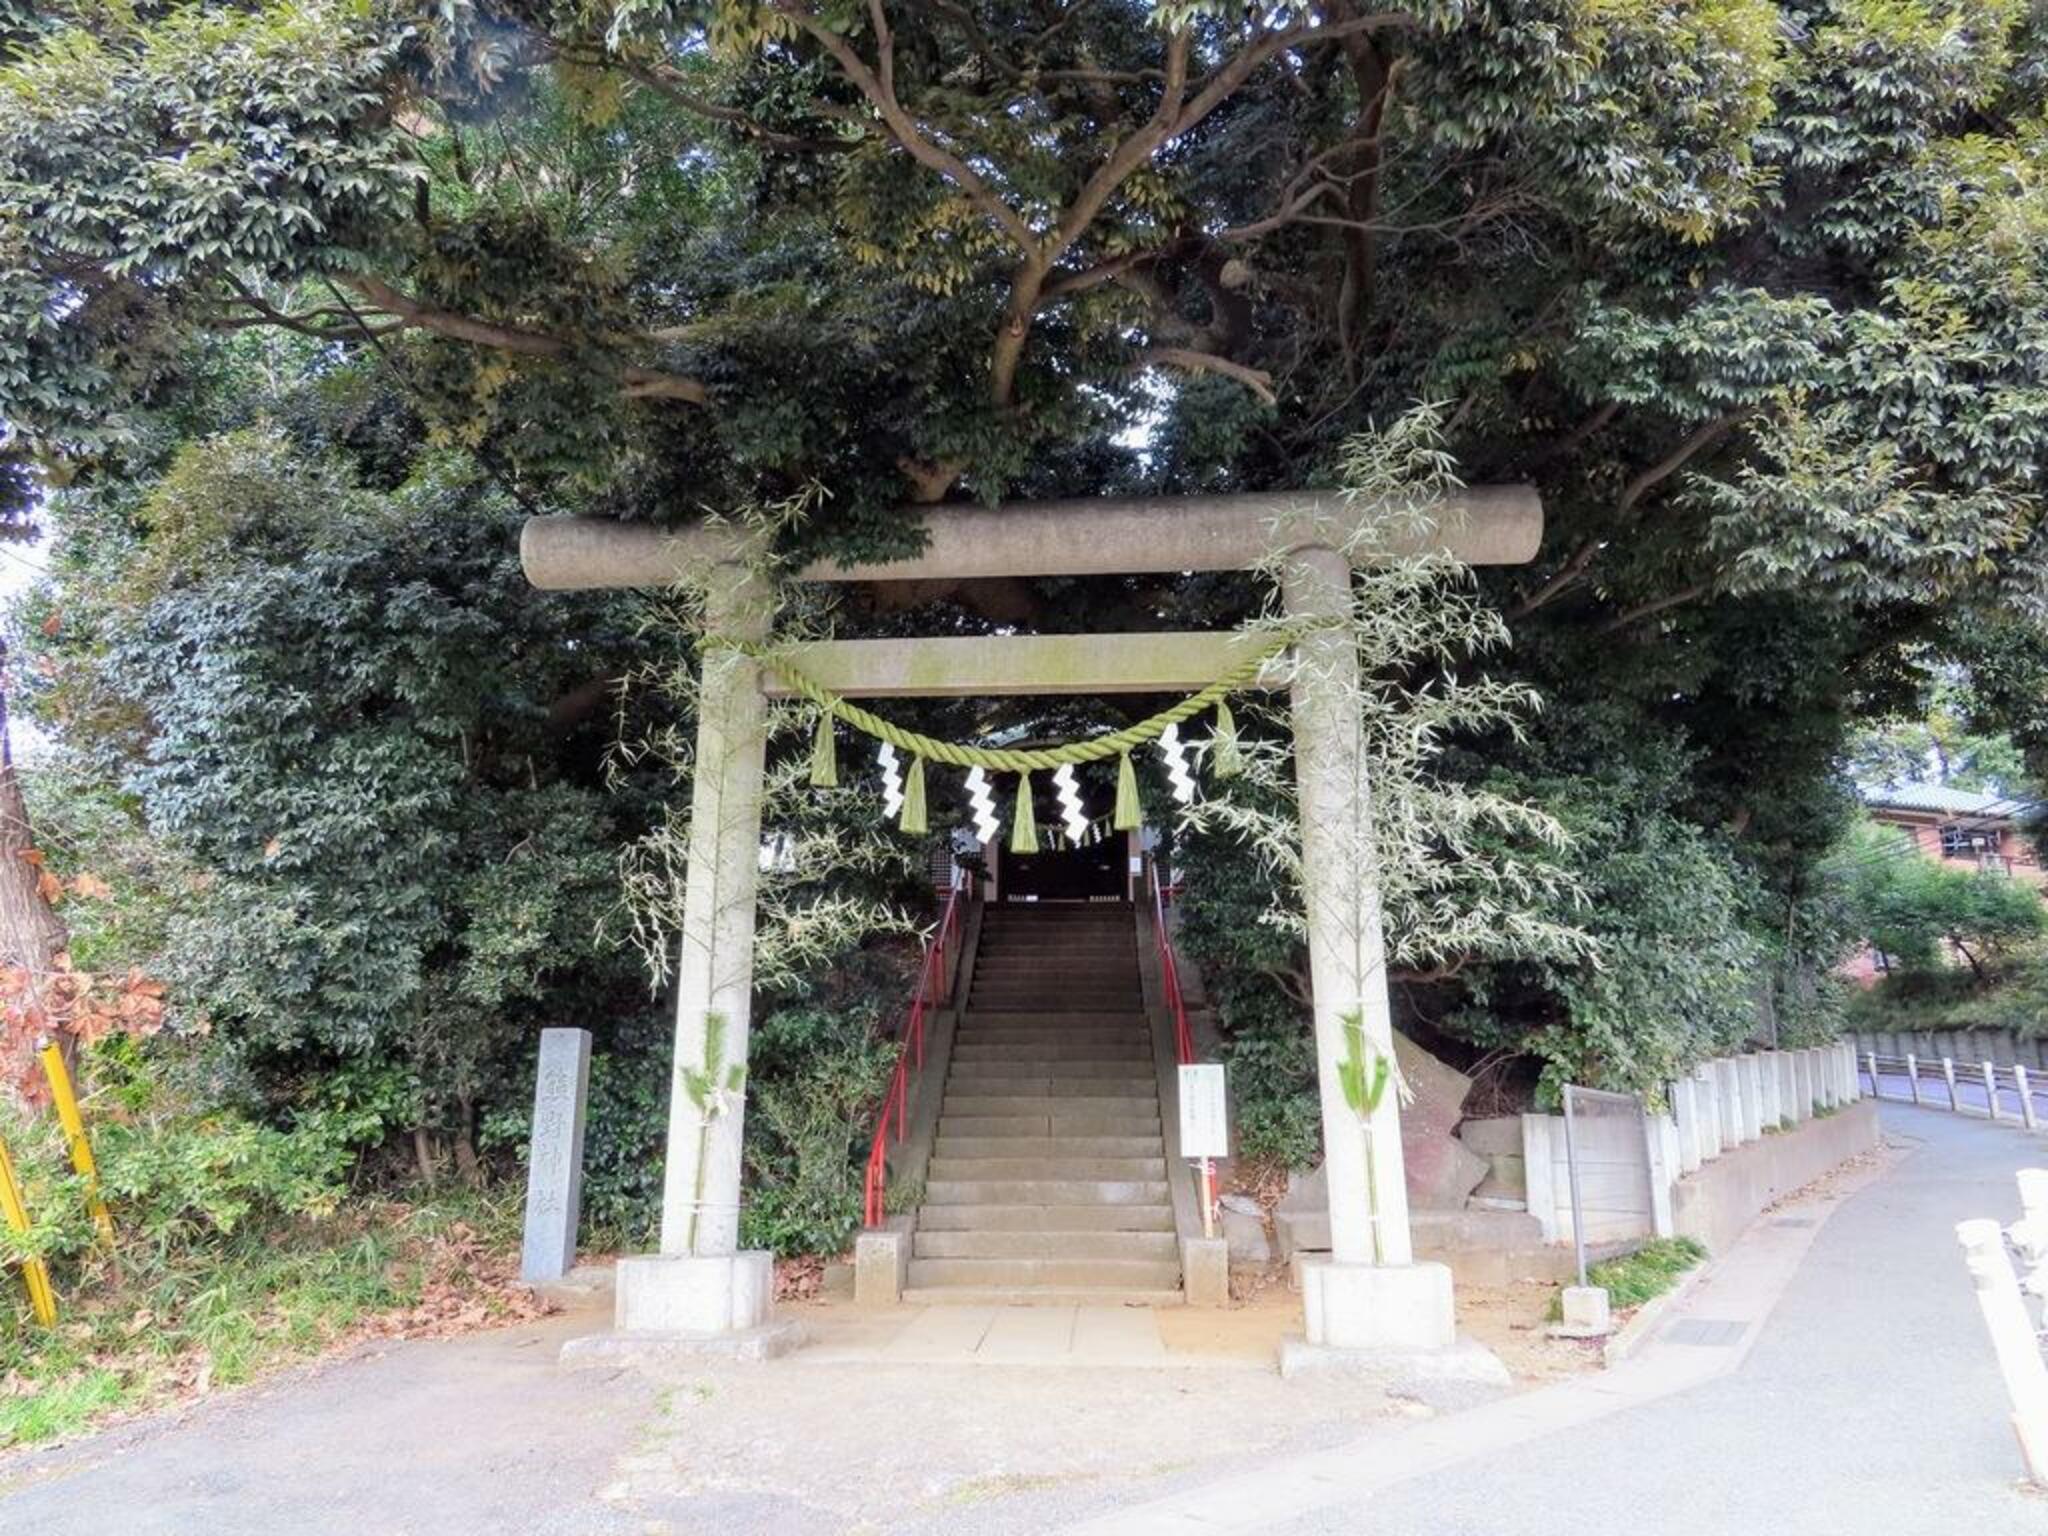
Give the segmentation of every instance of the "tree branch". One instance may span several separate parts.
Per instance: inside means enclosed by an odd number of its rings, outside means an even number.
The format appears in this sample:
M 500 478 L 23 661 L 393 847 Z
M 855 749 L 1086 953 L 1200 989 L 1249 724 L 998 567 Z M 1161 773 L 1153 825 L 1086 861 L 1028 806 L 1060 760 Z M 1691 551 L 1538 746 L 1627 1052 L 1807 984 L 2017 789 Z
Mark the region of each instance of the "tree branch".
M 642 64 L 612 56 L 577 60 L 582 63 L 612 67 L 687 112 L 732 127 L 743 136 L 771 149 L 795 154 L 833 154 L 849 152 L 856 144 L 848 139 L 815 139 L 771 128 L 740 109 L 713 102 L 688 88 L 683 73 L 664 63 Z
M 1027 258 L 1038 254 L 1039 238 L 1024 217 L 1004 201 L 989 184 L 960 157 L 925 136 L 893 91 L 893 41 L 884 24 L 878 35 L 882 73 L 869 67 L 847 40 L 818 19 L 796 0 L 776 0 L 776 7 L 830 54 L 844 75 L 874 107 L 892 138 L 917 161 L 954 183 L 986 215 L 999 225 Z M 880 13 L 879 0 L 874 0 L 873 12 Z
M 1676 593 L 1632 608 L 1610 620 L 1596 631 L 1599 636 L 1616 632 L 1644 619 L 1689 603 L 1713 591 L 1713 583 L 1710 579 L 1695 584 Z
M 346 276 L 336 279 L 379 310 L 396 317 L 404 327 L 418 328 L 449 339 L 521 355 L 560 360 L 574 351 L 566 338 L 484 320 L 433 306 L 408 295 L 380 279 L 366 276 Z M 648 368 L 628 367 L 621 372 L 621 391 L 627 398 L 660 398 L 699 404 L 709 404 L 709 391 L 702 382 L 691 377 Z
M 1526 617 L 1544 606 L 1577 580 L 1600 550 L 1603 541 L 1587 537 L 1577 548 L 1561 569 L 1508 613 L 1507 618 L 1514 619 Z
M 1199 373 L 1211 373 L 1231 378 L 1244 385 L 1270 407 L 1278 404 L 1272 385 L 1272 374 L 1210 353 L 1186 347 L 1150 347 L 1140 355 L 1142 361 Z
M 1633 477 L 1624 488 L 1611 514 L 1617 524 L 1623 523 L 1647 493 L 1679 471 L 1698 454 L 1724 437 L 1749 412 L 1746 408 L 1709 420 L 1691 433 L 1662 458 Z M 1609 541 L 1588 536 L 1559 571 L 1509 613 L 1509 618 L 1521 618 L 1538 610 L 1575 582 Z M 1584 440 L 1609 421 L 1620 407 L 1609 403 L 1574 430 L 1567 441 Z M 1602 634 L 1660 610 L 1657 604 L 1624 615 L 1601 630 Z M 1688 601 L 1702 593 L 1693 591 L 1679 600 Z
M 1746 408 L 1711 419 L 1689 434 L 1667 455 L 1635 476 L 1624 489 L 1616 507 L 1617 516 L 1626 515 L 1647 492 L 1674 474 L 1700 452 L 1720 440 L 1749 412 Z

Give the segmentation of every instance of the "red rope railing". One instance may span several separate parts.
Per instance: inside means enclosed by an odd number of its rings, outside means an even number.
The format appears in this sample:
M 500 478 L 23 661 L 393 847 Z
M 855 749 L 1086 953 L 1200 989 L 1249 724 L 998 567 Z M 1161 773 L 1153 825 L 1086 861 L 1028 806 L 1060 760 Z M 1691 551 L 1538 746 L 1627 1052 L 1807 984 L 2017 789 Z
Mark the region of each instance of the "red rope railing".
M 1157 857 L 1148 854 L 1146 861 L 1149 888 L 1154 908 L 1154 932 L 1159 964 L 1167 1001 L 1173 1020 L 1177 1061 L 1183 1065 L 1193 1064 L 1196 1059 L 1181 983 L 1177 957 L 1168 932 L 1166 921 L 1167 893 L 1161 882 Z
M 869 1227 L 881 1226 L 886 1214 L 887 1158 L 890 1143 L 901 1144 L 907 1133 L 909 1094 L 912 1075 L 923 1068 L 925 1053 L 925 1022 L 927 1014 L 949 997 L 956 977 L 957 945 L 961 932 L 964 883 L 957 871 L 937 931 L 924 948 L 915 989 L 900 1033 L 898 1054 L 869 1153 L 864 1180 L 864 1223 Z
M 1178 958 L 1167 927 L 1166 912 L 1171 899 L 1168 887 L 1162 882 L 1157 855 L 1147 854 L 1145 862 L 1153 908 L 1155 943 L 1166 1003 L 1172 1017 L 1176 1057 L 1181 1066 L 1194 1065 L 1197 1059 L 1186 1007 Z M 1199 1170 L 1201 1206 L 1205 1236 L 1213 1236 L 1217 1194 L 1213 1162 L 1203 1157 Z

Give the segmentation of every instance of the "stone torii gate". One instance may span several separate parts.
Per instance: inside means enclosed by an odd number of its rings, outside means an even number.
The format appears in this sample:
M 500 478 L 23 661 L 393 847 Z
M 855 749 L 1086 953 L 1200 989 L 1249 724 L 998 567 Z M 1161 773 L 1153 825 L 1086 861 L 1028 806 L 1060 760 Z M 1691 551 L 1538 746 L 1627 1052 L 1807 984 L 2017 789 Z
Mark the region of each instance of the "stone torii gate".
M 798 579 L 825 582 L 1153 573 L 1277 566 L 1286 615 L 1312 625 L 1297 642 L 1291 688 L 1332 1260 L 1303 1269 L 1308 1343 L 1335 1349 L 1446 1348 L 1454 1341 L 1449 1269 L 1413 1260 L 1395 1093 L 1384 1093 L 1367 1126 L 1345 1101 L 1346 1015 L 1389 1057 L 1392 1037 L 1378 894 L 1369 846 L 1336 830 L 1358 820 L 1368 788 L 1356 711 L 1357 657 L 1349 633 L 1312 624 L 1349 613 L 1351 562 L 1445 551 L 1471 565 L 1528 563 L 1540 546 L 1542 508 L 1530 487 L 1477 487 L 1444 499 L 1431 532 L 1379 534 L 1380 511 L 1332 492 L 906 508 L 927 530 L 925 551 L 905 560 L 803 566 Z M 738 1250 L 741 1151 L 767 700 L 786 691 L 740 649 L 709 647 L 700 692 L 660 1253 L 620 1261 L 615 1324 L 625 1338 L 750 1352 L 773 1349 L 771 1256 Z M 822 641 L 796 647 L 792 657 L 810 677 L 845 697 L 1198 691 L 1243 659 L 1243 637 L 1222 632 Z M 593 520 L 545 517 L 525 524 L 520 550 L 527 577 L 538 589 L 659 588 L 686 581 L 704 591 L 707 637 L 752 642 L 766 639 L 772 604 L 742 529 L 710 522 L 672 531 Z

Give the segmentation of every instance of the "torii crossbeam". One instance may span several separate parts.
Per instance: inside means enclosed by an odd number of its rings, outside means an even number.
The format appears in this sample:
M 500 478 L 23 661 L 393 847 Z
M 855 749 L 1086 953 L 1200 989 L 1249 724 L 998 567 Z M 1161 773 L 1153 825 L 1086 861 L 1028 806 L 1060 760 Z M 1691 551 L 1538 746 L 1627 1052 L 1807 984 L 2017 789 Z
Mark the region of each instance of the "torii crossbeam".
M 700 700 L 660 1253 L 620 1262 L 616 1319 L 620 1333 L 727 1347 L 768 1327 L 773 1288 L 768 1256 L 737 1249 L 744 1090 L 688 1093 L 683 1078 L 742 1082 L 747 1048 L 767 699 L 786 691 L 744 653 L 727 646 L 706 666 Z M 1307 629 L 1289 673 L 1333 1259 L 1303 1271 L 1308 1342 L 1330 1348 L 1446 1348 L 1453 1342 L 1450 1271 L 1413 1261 L 1395 1094 L 1363 1117 L 1348 1105 L 1340 1084 L 1349 1027 L 1390 1055 L 1392 1040 L 1378 894 L 1369 849 L 1335 830 L 1358 819 L 1370 790 L 1354 706 L 1358 660 L 1349 634 L 1335 626 Z M 822 582 L 989 578 L 1271 568 L 1289 616 L 1310 621 L 1347 615 L 1351 564 L 1443 551 L 1470 565 L 1525 564 L 1538 553 L 1542 508 L 1532 487 L 1495 485 L 1458 492 L 1432 508 L 1433 526 L 1389 534 L 1387 510 L 1333 491 L 902 509 L 925 527 L 923 551 L 900 561 L 807 564 L 797 577 Z M 1193 691 L 1228 671 L 1244 639 L 1230 633 L 822 641 L 802 648 L 805 673 L 846 697 Z M 708 631 L 741 642 L 766 638 L 770 604 L 743 529 L 709 521 L 673 531 L 586 519 L 532 519 L 522 532 L 521 559 L 534 586 L 552 590 L 667 586 L 686 580 L 705 590 Z

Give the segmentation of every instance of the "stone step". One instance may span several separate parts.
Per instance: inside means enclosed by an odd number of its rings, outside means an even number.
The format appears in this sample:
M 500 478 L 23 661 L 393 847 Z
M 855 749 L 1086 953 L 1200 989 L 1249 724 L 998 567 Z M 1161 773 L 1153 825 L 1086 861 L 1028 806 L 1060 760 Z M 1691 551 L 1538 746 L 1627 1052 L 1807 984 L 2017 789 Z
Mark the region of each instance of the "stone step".
M 1175 1221 L 1171 1205 L 1131 1203 L 1084 1205 L 1008 1204 L 959 1205 L 925 1205 L 920 1212 L 918 1230 L 1006 1231 L 1036 1233 L 1086 1231 L 1137 1231 L 1175 1233 Z
M 1001 1118 L 1036 1115 L 1050 1115 L 1056 1118 L 1084 1115 L 1105 1119 L 1157 1115 L 1159 1106 L 1156 1096 L 1147 1098 L 1096 1096 L 1081 1097 L 1047 1094 L 1012 1094 L 1001 1096 L 955 1095 L 949 1092 L 943 1102 L 943 1116 Z
M 1120 1287 L 943 1285 L 904 1288 L 902 1296 L 903 1303 L 920 1306 L 1039 1307 L 1165 1307 L 1182 1305 L 1186 1297 L 1178 1286 L 1171 1290 L 1140 1290 Z
M 1113 1039 L 1076 1041 L 1064 1036 L 1045 1041 L 1038 1051 L 1028 1054 L 1013 1043 L 975 1040 L 963 1034 L 957 1037 L 952 1060 L 956 1066 L 1012 1063 L 1025 1067 L 1072 1068 L 1098 1066 L 1127 1072 L 1135 1061 L 1149 1063 L 1152 1057 L 1149 1042 L 1135 1037 L 1121 1042 Z
M 1061 947 L 1056 951 L 1035 952 L 984 948 L 976 955 L 977 974 L 994 971 L 1027 973 L 1036 976 L 1047 975 L 1049 968 L 1057 968 L 1054 974 L 1069 974 L 1084 971 L 1134 976 L 1139 972 L 1135 948 L 1126 946 L 1114 951 Z
M 1120 922 L 1049 925 L 1020 925 L 984 922 L 982 942 L 1028 946 L 1049 947 L 1064 943 L 1087 945 L 1121 945 L 1126 948 L 1134 947 L 1136 936 L 1135 925 L 1127 919 Z
M 1063 1059 L 1141 1062 L 1152 1060 L 1150 1036 L 1048 1034 L 1011 1036 L 964 1033 L 956 1038 L 955 1050 L 972 1050 L 976 1054 L 958 1059 L 980 1061 L 1038 1059 L 1043 1052 Z
M 1141 991 L 1141 981 L 1134 967 L 1112 968 L 1074 965 L 1063 962 L 1045 961 L 1029 965 L 978 967 L 971 983 L 973 992 L 988 992 L 1011 989 L 1037 996 L 1089 992 L 1114 993 L 1120 996 L 1137 997 Z M 1056 966 L 1058 974 L 1050 974 Z
M 1128 928 L 1119 931 L 1077 930 L 1069 934 L 1038 934 L 984 930 L 979 953 L 1036 954 L 1060 951 L 1075 953 L 1132 956 L 1138 952 L 1134 931 Z
M 1156 1093 L 1156 1080 L 1151 1073 L 1128 1073 L 1112 1078 L 1085 1077 L 1073 1075 L 956 1074 L 949 1078 L 947 1093 L 978 1097 L 1014 1097 L 1047 1093 L 1057 1097 L 1086 1097 L 1137 1098 Z
M 908 1264 L 910 1288 L 965 1286 L 989 1288 L 1028 1287 L 1082 1287 L 1127 1290 L 1177 1291 L 1180 1283 L 1180 1267 L 1175 1261 L 1042 1258 L 962 1258 L 932 1259 L 912 1258 Z
M 928 1180 L 939 1183 L 986 1182 L 1163 1181 L 1166 1175 L 1164 1158 L 1156 1153 L 1152 1156 L 1099 1158 L 1043 1155 L 1012 1158 L 966 1158 L 934 1157 L 928 1166 Z
M 994 1017 L 968 1014 L 958 1028 L 956 1039 L 973 1043 L 1015 1045 L 1041 1040 L 1051 1043 L 1102 1043 L 1111 1044 L 1150 1043 L 1152 1036 L 1141 1016 L 1103 1017 L 1065 1017 L 1052 1013 L 1034 1015 L 1028 1020 L 1013 1016 Z
M 1114 1008 L 1142 1004 L 1141 991 L 1135 978 L 1101 978 L 1079 975 L 1020 974 L 985 976 L 977 973 L 970 990 L 970 998 L 985 997 L 1018 1000 L 1027 1008 L 1061 1007 L 1066 1012 L 1065 999 L 1087 999 Z
M 1169 1231 L 1109 1231 L 998 1230 L 919 1230 L 913 1238 L 914 1259 L 977 1258 L 1116 1259 L 1178 1263 L 1178 1235 Z
M 1147 1028 L 1147 1015 L 1140 1006 L 1079 1014 L 1073 1010 L 1059 1010 L 1056 1015 L 1037 1009 L 987 1009 L 970 1011 L 964 1019 L 967 1024 L 997 1028 L 1045 1028 L 1049 1018 L 1056 1018 L 1056 1028 L 1068 1030 L 1099 1026 L 1122 1027 L 1142 1030 Z
M 1159 1134 L 1143 1135 L 1054 1136 L 1049 1133 L 1040 1136 L 938 1136 L 932 1156 L 939 1159 L 969 1159 L 1067 1156 L 1083 1158 L 1162 1157 L 1163 1147 Z
M 926 1198 L 927 1205 L 1067 1205 L 1162 1204 L 1170 1198 L 1167 1184 L 1162 1180 L 1045 1180 L 1023 1181 L 972 1180 L 952 1181 L 934 1180 L 927 1183 Z
M 1160 1134 L 1161 1126 L 1156 1103 L 1148 1113 L 1140 1115 L 1108 1115 L 1062 1106 L 1048 1109 L 1042 1106 L 1036 1113 L 993 1116 L 950 1113 L 940 1116 L 937 1135 L 961 1137 L 1016 1136 L 1112 1136 Z
M 1134 991 L 1123 993 L 1051 993 L 1039 988 L 1011 991 L 988 991 L 978 987 L 969 995 L 969 1012 L 1016 1012 L 1028 1009 L 1041 1017 L 1056 1022 L 1071 1014 L 1100 1014 L 1106 1011 L 1123 1010 L 1127 1015 L 1139 1012 L 1139 995 Z
M 1083 941 L 1055 941 L 1040 945 L 1009 944 L 984 940 L 977 952 L 977 964 L 997 963 L 1060 966 L 1069 964 L 1135 966 L 1139 956 L 1138 948 L 1128 940 L 1111 946 Z
M 956 1055 L 950 1070 L 952 1081 L 978 1080 L 995 1077 L 1080 1079 L 1085 1080 L 1107 1079 L 1155 1081 L 1149 1061 L 1023 1058 L 1004 1055 L 985 1058 L 961 1058 Z

